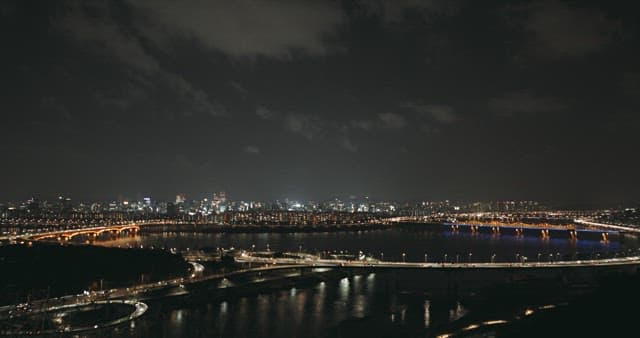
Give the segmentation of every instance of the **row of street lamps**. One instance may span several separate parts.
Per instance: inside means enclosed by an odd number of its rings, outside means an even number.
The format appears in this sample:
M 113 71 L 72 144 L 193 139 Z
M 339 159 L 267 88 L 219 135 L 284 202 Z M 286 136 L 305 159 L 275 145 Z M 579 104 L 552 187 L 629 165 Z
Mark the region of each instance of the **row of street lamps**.
M 556 254 L 550 253 L 548 256 L 548 262 L 556 262 L 561 260 L 561 255 L 558 251 Z M 515 262 L 524 263 L 528 261 L 528 257 L 517 253 L 515 255 Z M 490 262 L 495 263 L 497 257 L 495 253 L 490 256 Z M 467 256 L 467 262 L 471 263 L 472 259 L 473 253 L 469 252 Z M 537 257 L 537 262 L 541 262 L 543 254 L 538 252 Z M 456 253 L 455 258 L 455 262 L 460 264 L 460 255 Z M 429 256 L 426 252 L 424 255 L 424 263 L 428 263 Z M 443 262 L 449 262 L 448 258 L 448 254 L 443 254 Z M 406 254 L 404 251 L 402 254 L 402 262 L 406 262 Z M 601 255 L 599 254 L 592 255 L 592 259 L 599 259 Z M 384 254 L 382 251 L 380 254 L 380 260 L 383 261 L 384 259 Z
M 556 254 L 550 253 L 548 256 L 548 262 L 556 262 L 561 260 L 561 254 L 557 251 Z M 515 262 L 526 263 L 529 257 L 517 253 L 515 255 Z M 494 264 L 496 259 L 496 255 L 494 252 L 490 257 L 490 262 Z M 471 263 L 473 254 L 470 251 L 468 254 L 467 262 Z M 537 257 L 537 262 L 541 262 L 543 254 L 538 252 Z M 426 252 L 424 255 L 424 263 L 428 263 L 429 256 Z M 402 252 L 402 263 L 406 262 L 406 252 Z M 448 254 L 445 253 L 443 256 L 443 262 L 448 262 Z M 455 262 L 460 264 L 460 255 L 456 254 Z M 380 252 L 380 260 L 384 262 L 384 252 Z M 298 249 L 299 254 L 302 254 L 302 250 L 303 246 L 299 244 Z M 266 250 L 270 252 L 270 246 L 267 242 L 266 246 Z M 596 260 L 600 258 L 600 253 L 594 255 Z M 255 252 L 255 244 L 252 244 L 252 251 Z M 629 249 L 629 254 L 631 254 L 632 249 Z M 593 253 L 591 259 L 594 259 Z M 576 255 L 574 254 L 574 260 Z M 637 250 L 640 252 L 640 249 Z

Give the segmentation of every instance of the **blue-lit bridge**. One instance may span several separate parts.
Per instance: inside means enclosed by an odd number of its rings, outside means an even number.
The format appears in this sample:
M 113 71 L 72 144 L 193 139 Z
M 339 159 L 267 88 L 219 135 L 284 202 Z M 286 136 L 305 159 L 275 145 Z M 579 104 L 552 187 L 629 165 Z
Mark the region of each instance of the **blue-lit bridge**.
M 561 225 L 544 223 L 540 224 L 512 223 L 465 221 L 456 221 L 456 220 L 438 223 L 442 226 L 449 228 L 452 232 L 491 233 L 495 235 L 508 234 L 519 236 L 538 236 L 544 239 L 553 238 L 567 238 L 571 240 L 577 240 L 578 238 L 593 239 L 599 239 L 608 242 L 610 237 L 617 236 L 622 233 L 640 234 L 640 226 L 635 226 L 601 223 L 589 219 L 579 218 L 576 219 L 572 219 L 570 224 Z M 389 222 L 399 224 L 415 224 L 434 225 L 432 220 L 427 216 L 400 216 L 386 219 Z

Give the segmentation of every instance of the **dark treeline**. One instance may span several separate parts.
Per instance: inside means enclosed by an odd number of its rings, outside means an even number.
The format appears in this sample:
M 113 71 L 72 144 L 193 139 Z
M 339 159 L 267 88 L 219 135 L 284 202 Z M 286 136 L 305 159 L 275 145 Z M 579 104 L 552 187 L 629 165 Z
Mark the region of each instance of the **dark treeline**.
M 93 246 L 63 246 L 55 244 L 36 243 L 32 246 L 19 245 L 0 246 L 0 304 L 15 303 L 23 301 L 79 293 L 88 289 L 103 289 L 183 275 L 189 269 L 182 256 L 161 250 L 129 249 L 99 247 Z

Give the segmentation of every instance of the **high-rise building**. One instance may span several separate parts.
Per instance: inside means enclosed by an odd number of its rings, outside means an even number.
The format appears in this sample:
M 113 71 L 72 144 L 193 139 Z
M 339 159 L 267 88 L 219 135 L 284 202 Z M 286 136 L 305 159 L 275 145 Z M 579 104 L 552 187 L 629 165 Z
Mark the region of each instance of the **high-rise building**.
M 186 195 L 183 193 L 181 193 L 176 195 L 175 203 L 178 204 L 185 203 L 186 199 Z
M 213 211 L 221 212 L 225 212 L 223 211 L 227 209 L 225 204 L 226 200 L 226 195 L 224 191 L 222 191 L 218 193 L 214 193 L 211 202 L 211 206 Z
M 178 213 L 179 210 L 178 209 L 176 205 L 170 202 L 168 202 L 166 208 L 166 212 L 167 216 L 171 217 L 175 217 Z M 179 202 L 182 203 L 184 202 Z M 178 196 L 180 196 L 179 194 Z M 177 201 L 177 198 L 176 199 Z
M 27 205 L 28 203 L 27 209 L 30 215 L 39 215 L 40 213 L 40 205 L 39 201 L 35 198 L 32 198 L 28 200 Z

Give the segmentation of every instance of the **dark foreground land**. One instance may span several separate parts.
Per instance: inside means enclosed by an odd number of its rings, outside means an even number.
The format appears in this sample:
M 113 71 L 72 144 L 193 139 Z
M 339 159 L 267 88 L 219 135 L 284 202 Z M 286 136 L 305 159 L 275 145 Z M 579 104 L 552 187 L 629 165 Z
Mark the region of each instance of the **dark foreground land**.
M 569 302 L 566 306 L 562 306 L 516 322 L 512 325 L 498 331 L 498 336 L 511 337 L 629 337 L 639 336 L 637 305 L 640 301 L 640 274 L 628 276 L 615 276 L 602 281 L 596 290 L 592 293 L 587 294 Z
M 381 338 L 404 337 L 436 337 L 441 335 L 459 337 L 636 337 L 640 332 L 636 307 L 640 299 L 640 274 L 609 276 L 594 289 L 574 295 L 572 290 L 557 285 L 555 291 L 550 288 L 553 284 L 540 284 L 538 288 L 532 283 L 527 291 L 514 284 L 504 284 L 499 286 L 500 290 L 485 290 L 480 294 L 474 295 L 479 299 L 469 299 L 465 303 L 471 311 L 468 315 L 455 322 L 436 326 L 427 330 L 418 325 L 402 325 L 393 322 L 387 317 L 373 315 L 362 318 L 353 318 L 344 321 L 332 329 L 329 337 L 356 337 Z M 527 309 L 536 309 L 531 315 L 525 315 Z M 546 304 L 548 309 L 541 310 L 540 306 Z M 503 323 L 484 325 L 489 322 L 503 322 Z M 444 298 L 441 303 L 448 302 Z
M 109 248 L 104 247 L 71 245 L 63 246 L 56 244 L 36 243 L 32 246 L 22 245 L 0 246 L 0 304 L 13 304 L 31 300 L 80 293 L 84 290 L 98 290 L 179 276 L 184 275 L 189 266 L 180 255 L 161 250 Z

